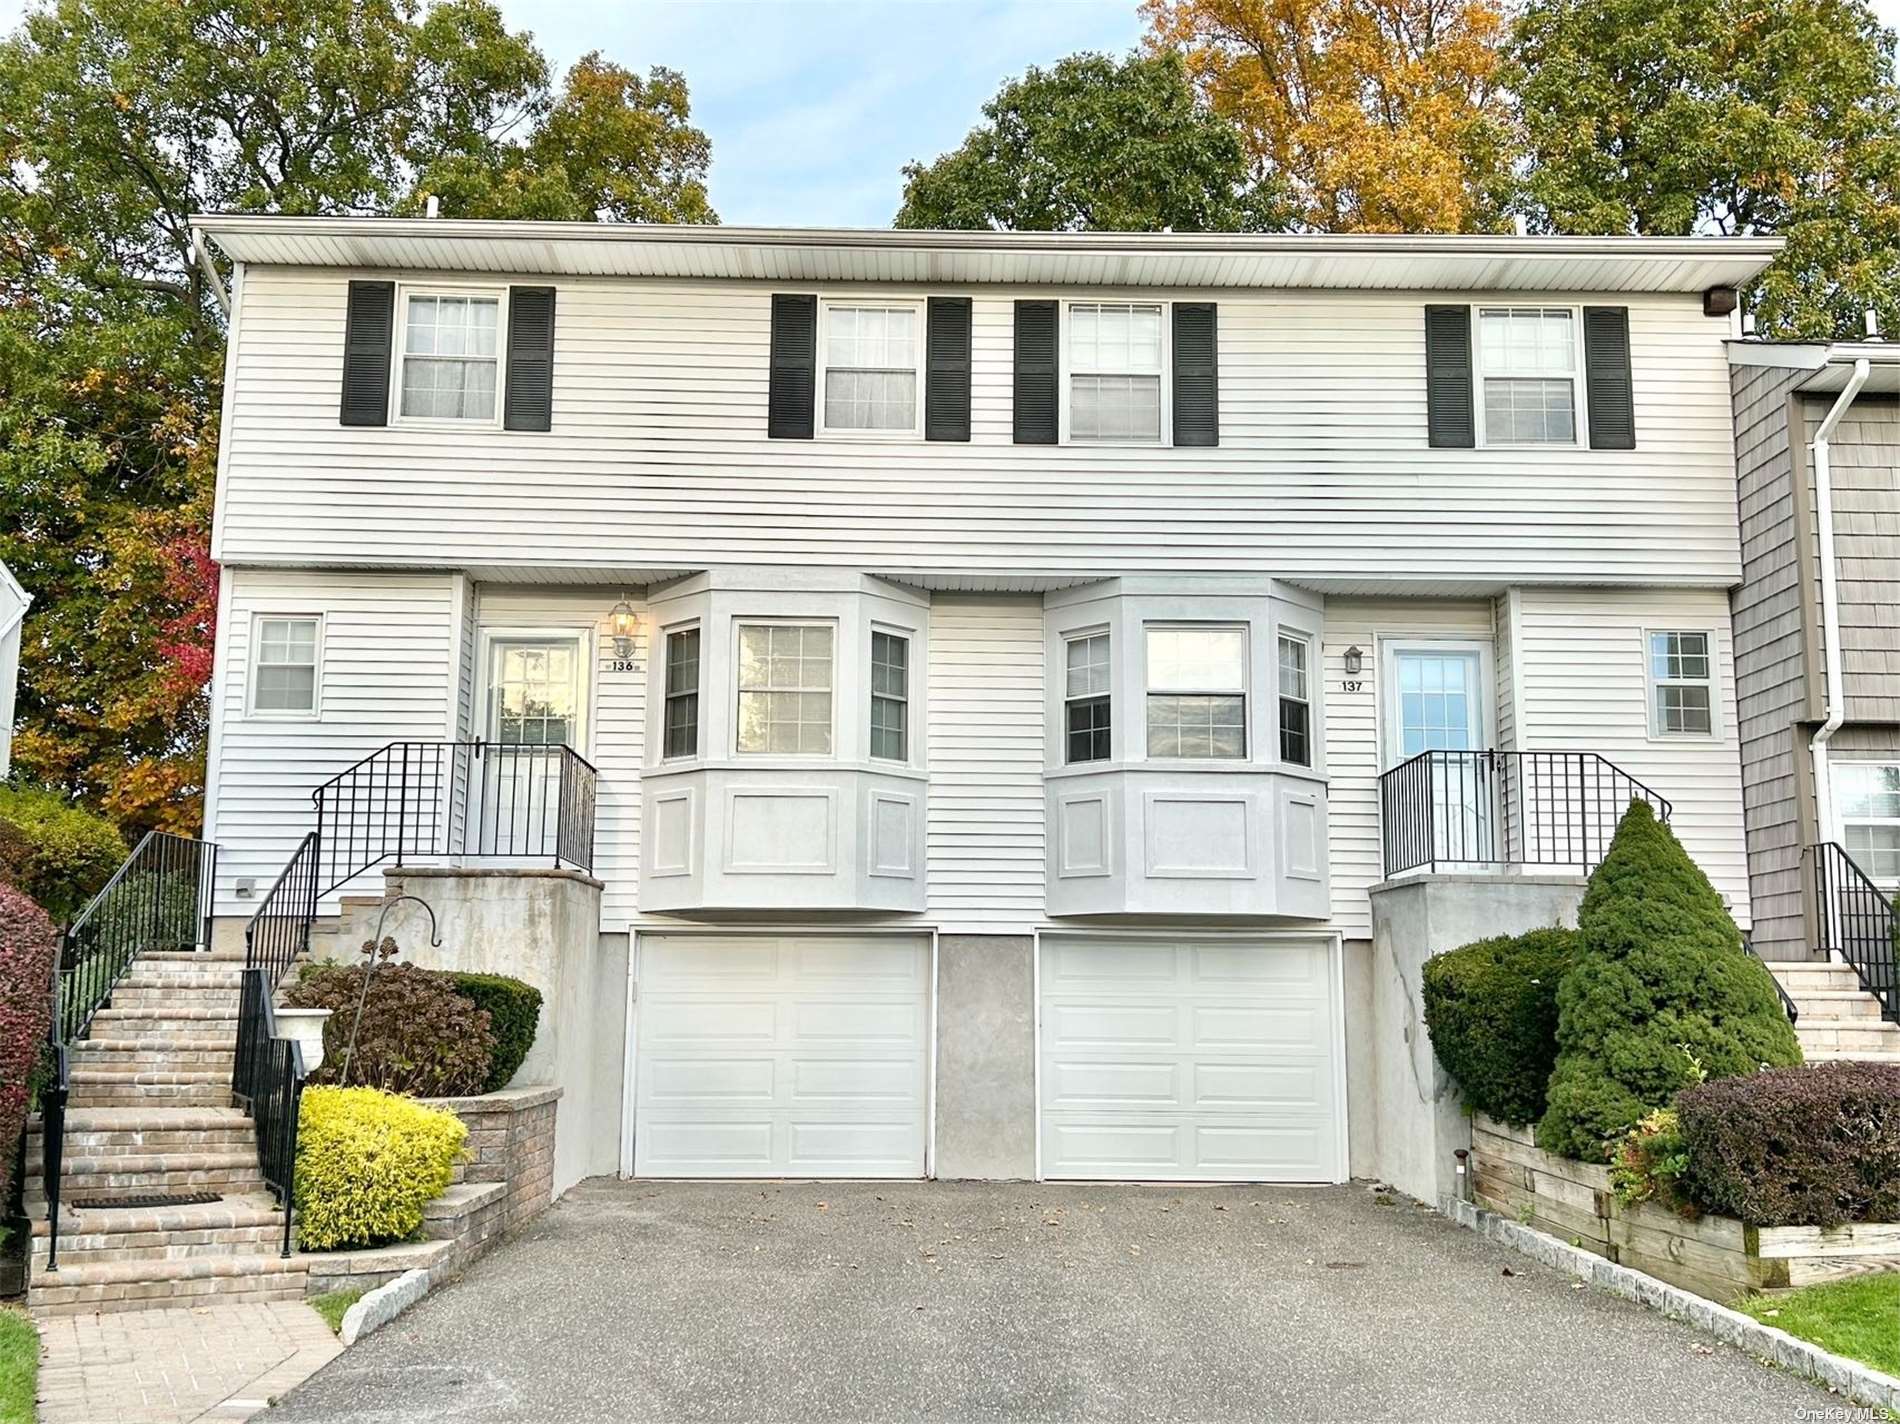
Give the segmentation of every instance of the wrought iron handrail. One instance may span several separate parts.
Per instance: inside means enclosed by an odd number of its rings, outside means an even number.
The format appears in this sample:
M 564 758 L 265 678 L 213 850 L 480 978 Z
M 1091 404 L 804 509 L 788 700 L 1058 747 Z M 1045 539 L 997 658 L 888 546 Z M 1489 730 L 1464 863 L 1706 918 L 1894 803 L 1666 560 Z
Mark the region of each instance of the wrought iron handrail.
M 1798 1024 L 1799 1012 L 1798 1006 L 1770 965 L 1760 955 L 1753 945 L 1751 937 L 1745 933 L 1742 941 L 1745 951 L 1757 959 L 1768 973 L 1790 1026 Z
M 1579 867 L 1587 874 L 1600 862 L 1624 812 L 1633 800 L 1646 800 L 1666 822 L 1672 803 L 1597 753 L 1573 751 L 1480 751 L 1430 750 L 1417 755 L 1384 773 L 1380 780 L 1384 874 L 1392 876 L 1423 867 L 1525 865 Z
M 152 951 L 209 950 L 217 849 L 215 843 L 151 830 L 66 928 L 50 975 L 48 1045 L 52 1072 L 40 1093 L 43 1178 L 49 1231 L 48 1272 L 56 1270 L 65 1118 L 70 1092 L 70 1046 L 88 1032 L 94 1017 L 139 954 Z
M 318 833 L 308 832 L 246 926 L 246 968 L 264 969 L 273 990 L 293 962 L 308 950 L 318 899 L 317 884 L 320 849 Z
M 305 1075 L 299 1044 L 276 1033 L 272 1003 L 275 979 L 265 967 L 248 964 L 242 974 L 238 1043 L 232 1082 L 232 1093 L 254 1123 L 261 1176 L 278 1201 L 283 1215 L 282 1256 L 290 1256 L 299 1110 Z
M 568 746 L 477 741 L 420 740 L 390 743 L 324 782 L 313 793 L 321 851 L 317 894 L 326 896 L 376 865 L 439 858 L 552 858 L 554 863 L 592 871 L 598 772 L 588 760 Z
M 1864 988 L 1878 999 L 1883 1018 L 1900 1023 L 1900 949 L 1895 942 L 1900 933 L 1900 915 L 1891 896 L 1872 880 L 1838 842 L 1825 842 L 1809 847 L 1813 868 L 1819 947 L 1852 967 Z

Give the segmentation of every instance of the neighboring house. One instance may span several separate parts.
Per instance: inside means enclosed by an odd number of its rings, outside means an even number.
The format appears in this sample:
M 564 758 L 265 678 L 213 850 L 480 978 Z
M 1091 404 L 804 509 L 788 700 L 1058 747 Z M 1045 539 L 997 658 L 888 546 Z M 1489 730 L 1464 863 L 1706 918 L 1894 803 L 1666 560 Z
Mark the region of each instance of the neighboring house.
M 1900 1019 L 1900 979 L 1895 970 L 1892 900 L 1900 890 L 1900 349 L 1881 341 L 1801 344 L 1748 341 L 1730 346 L 1744 562 L 1733 604 L 1755 947 L 1770 961 L 1846 960 L 1882 1001 L 1888 1019 Z M 1824 999 L 1803 1007 L 1803 1028 L 1835 1018 Z M 1858 1025 L 1900 1055 L 1900 1028 Z M 1862 1010 L 1843 985 L 1841 1002 Z
M 388 883 L 425 896 L 444 919 L 442 957 L 526 973 L 548 992 L 549 1071 L 564 1084 L 557 1186 L 586 1173 L 1325 1180 L 1377 1174 L 1428 1196 L 1454 1145 L 1417 1116 L 1454 1112 L 1417 1026 L 1416 964 L 1428 947 L 1560 918 L 1633 795 L 1656 801 L 1745 928 L 1751 923 L 1728 592 L 1740 576 L 1725 312 L 1777 248 L 1765 240 L 1011 235 L 210 217 L 196 225 L 236 265 L 214 551 L 222 568 L 206 830 L 220 845 L 217 915 L 276 943 L 350 918 Z
M 10 755 L 15 709 L 24 618 L 32 600 L 4 563 L 0 563 L 0 779 L 10 772 Z

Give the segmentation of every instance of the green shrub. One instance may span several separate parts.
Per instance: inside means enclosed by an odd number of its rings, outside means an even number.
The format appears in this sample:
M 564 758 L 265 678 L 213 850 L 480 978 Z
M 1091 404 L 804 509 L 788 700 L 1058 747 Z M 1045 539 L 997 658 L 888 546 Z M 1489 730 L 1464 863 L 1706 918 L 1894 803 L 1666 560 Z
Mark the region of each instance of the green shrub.
M 454 1114 L 371 1088 L 309 1087 L 304 1091 L 299 1119 L 295 1185 L 295 1216 L 300 1246 L 311 1251 L 374 1246 L 408 1238 L 421 1226 L 424 1205 L 445 1191 L 452 1181 L 454 1167 L 464 1154 L 467 1130 Z
M 1557 987 L 1576 950 L 1576 931 L 1554 927 L 1478 941 L 1430 958 L 1423 967 L 1424 1010 L 1434 1052 L 1461 1088 L 1468 1109 L 1520 1127 L 1543 1115 L 1547 1085 L 1556 1056 Z
M 448 971 L 444 975 L 458 993 L 489 1013 L 494 1037 L 493 1058 L 482 1092 L 494 1092 L 506 1087 L 529 1053 L 536 1035 L 542 999 L 541 991 L 518 979 L 496 974 Z
M 1586 890 L 1579 913 L 1579 952 L 1558 988 L 1558 1052 L 1537 1137 L 1540 1147 L 1566 1156 L 1597 1162 L 1650 1111 L 1670 1105 L 1677 1092 L 1707 1077 L 1721 1078 L 1800 1061 L 1800 1051 L 1766 967 L 1741 948 L 1740 935 L 1711 884 L 1645 802 L 1634 800 Z
M 1687 1158 L 1685 1185 L 1698 1205 L 1757 1226 L 1833 1226 L 1847 1222 L 1892 1222 L 1900 1219 L 1900 1065 L 1851 1061 L 1782 1068 L 1708 1083 L 1684 1091 L 1676 1101 Z
M 1686 1194 L 1683 1180 L 1689 1160 L 1675 1109 L 1659 1109 L 1648 1114 L 1618 1143 L 1611 1161 L 1611 1180 L 1617 1199 L 1625 1205 L 1653 1201 L 1685 1215 L 1696 1215 L 1696 1208 Z
M 489 1076 L 495 1044 L 489 1013 L 458 993 L 444 976 L 410 965 L 383 964 L 375 969 L 348 1065 L 348 1083 L 419 1096 L 463 1096 L 481 1092 Z M 307 974 L 285 994 L 289 1007 L 332 1009 L 324 1031 L 324 1060 L 310 1081 L 323 1084 L 341 1084 L 366 967 L 321 967 Z
M 49 993 L 59 936 L 46 914 L 17 888 L 0 885 L 0 1216 L 4 1216 L 12 1199 L 12 1181 L 17 1149 L 25 1130 L 36 1075 L 47 1038 L 51 1011 Z
M 103 885 L 129 853 L 118 831 L 107 821 L 76 806 L 54 792 L 0 784 L 0 821 L 12 829 L 0 843 L 6 853 L 0 861 L 0 873 L 37 903 L 56 921 L 69 921 Z

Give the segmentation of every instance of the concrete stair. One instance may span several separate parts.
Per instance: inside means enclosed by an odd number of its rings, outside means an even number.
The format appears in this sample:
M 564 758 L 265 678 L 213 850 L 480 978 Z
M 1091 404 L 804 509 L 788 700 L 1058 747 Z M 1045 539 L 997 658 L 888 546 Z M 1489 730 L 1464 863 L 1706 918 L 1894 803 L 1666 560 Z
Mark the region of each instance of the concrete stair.
M 1814 961 L 1810 962 L 1771 962 L 1769 967 L 1800 1010 L 1795 1030 L 1805 1058 L 1811 1062 L 1838 1060 L 1876 1061 L 1900 1064 L 1900 1025 L 1882 1018 L 1879 1000 L 1862 988 L 1856 972 L 1849 966 L 1840 962 Z
M 260 1177 L 254 1126 L 230 1097 L 243 961 L 205 954 L 157 953 L 139 956 L 92 1021 L 87 1038 L 70 1046 L 70 1092 L 63 1145 L 58 1270 L 47 1270 L 50 1244 L 39 1122 L 30 1125 L 24 1198 L 34 1229 L 27 1307 L 40 1316 L 120 1311 L 242 1300 L 294 1299 L 304 1295 L 306 1268 L 296 1256 L 282 1257 L 284 1219 Z M 77 1200 L 115 1201 L 146 1194 L 219 1193 L 216 1203 L 158 1208 L 71 1205 Z

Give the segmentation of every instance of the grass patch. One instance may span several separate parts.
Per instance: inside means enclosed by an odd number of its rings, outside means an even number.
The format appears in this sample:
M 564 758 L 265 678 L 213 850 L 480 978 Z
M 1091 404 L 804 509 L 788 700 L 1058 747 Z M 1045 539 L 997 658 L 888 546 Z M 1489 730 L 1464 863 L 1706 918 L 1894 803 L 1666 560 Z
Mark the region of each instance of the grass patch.
M 339 1333 L 344 1315 L 367 1292 L 366 1288 L 343 1288 L 308 1297 L 308 1302 L 324 1319 L 334 1333 Z
M 36 1328 L 26 1316 L 17 1310 L 0 1307 L 0 1424 L 31 1424 L 35 1417 L 36 1388 L 39 1359 L 39 1339 Z
M 1736 1308 L 1756 1319 L 1837 1354 L 1852 1358 L 1889 1374 L 1900 1375 L 1900 1274 L 1888 1273 L 1803 1288 L 1785 1294 L 1748 1296 L 1736 1303 Z

